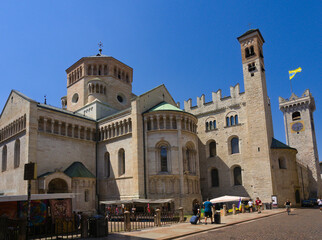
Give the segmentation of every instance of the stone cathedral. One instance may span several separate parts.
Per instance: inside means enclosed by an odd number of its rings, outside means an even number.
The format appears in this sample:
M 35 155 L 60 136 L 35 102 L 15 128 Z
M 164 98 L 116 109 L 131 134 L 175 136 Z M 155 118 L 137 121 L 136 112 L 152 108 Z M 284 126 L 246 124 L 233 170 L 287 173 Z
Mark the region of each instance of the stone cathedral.
M 280 108 L 284 115 L 287 145 L 274 138 L 270 102 L 267 92 L 263 51 L 264 39 L 258 29 L 252 29 L 237 38 L 240 44 L 245 92 L 240 92 L 239 84 L 230 88 L 230 97 L 222 97 L 221 90 L 212 93 L 212 102 L 205 102 L 205 95 L 197 98 L 197 106 L 192 106 L 191 98 L 184 102 L 184 110 L 178 105 L 163 84 L 140 95 L 132 93 L 133 69 L 113 57 L 100 54 L 81 58 L 67 69 L 67 95 L 61 98 L 62 104 L 60 108 L 40 103 L 15 90 L 11 91 L 0 117 L 0 157 L 1 161 L 0 184 L 0 195 L 27 195 L 27 183 L 23 180 L 24 164 L 31 162 L 37 162 L 37 179 L 32 181 L 32 194 L 75 193 L 72 204 L 74 211 L 95 212 L 102 201 L 141 199 L 171 199 L 176 209 L 182 206 L 187 211 L 191 210 L 193 202 L 224 195 L 236 195 L 254 198 L 259 197 L 265 202 L 271 202 L 271 197 L 276 195 L 281 206 L 288 197 L 293 203 L 300 204 L 300 200 L 318 195 L 321 181 L 313 118 L 315 108 L 314 99 L 308 89 L 300 98 L 293 94 L 289 99 L 279 98 Z

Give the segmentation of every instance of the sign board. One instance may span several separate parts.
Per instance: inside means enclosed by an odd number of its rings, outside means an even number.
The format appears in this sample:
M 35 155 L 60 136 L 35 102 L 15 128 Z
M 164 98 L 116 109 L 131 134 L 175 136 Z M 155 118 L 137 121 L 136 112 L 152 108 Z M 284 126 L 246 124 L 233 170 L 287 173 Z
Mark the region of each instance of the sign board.
M 272 208 L 277 208 L 278 207 L 277 196 L 276 195 L 272 195 L 271 197 L 272 201 Z
M 27 163 L 26 165 L 25 163 L 24 172 L 24 180 L 36 180 L 37 178 L 37 168 L 36 163 Z

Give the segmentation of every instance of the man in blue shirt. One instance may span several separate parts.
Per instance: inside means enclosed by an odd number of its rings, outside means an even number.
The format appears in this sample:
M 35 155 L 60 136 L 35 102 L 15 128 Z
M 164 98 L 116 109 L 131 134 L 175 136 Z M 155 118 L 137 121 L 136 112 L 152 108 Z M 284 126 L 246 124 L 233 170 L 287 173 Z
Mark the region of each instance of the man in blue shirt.
M 209 200 L 209 198 L 207 198 L 207 202 L 206 200 L 203 205 L 204 205 L 205 211 L 204 209 L 205 219 L 205 224 L 207 224 L 207 218 L 209 217 L 211 219 L 211 223 L 213 222 L 212 219 L 212 209 L 213 205 Z

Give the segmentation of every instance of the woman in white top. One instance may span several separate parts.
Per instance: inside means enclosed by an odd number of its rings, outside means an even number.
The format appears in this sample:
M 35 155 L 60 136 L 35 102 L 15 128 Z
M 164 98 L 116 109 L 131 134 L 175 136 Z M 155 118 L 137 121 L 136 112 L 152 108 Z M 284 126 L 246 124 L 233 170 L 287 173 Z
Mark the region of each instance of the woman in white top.
M 248 207 L 249 205 L 250 212 L 253 212 L 253 202 L 251 198 L 248 202 Z

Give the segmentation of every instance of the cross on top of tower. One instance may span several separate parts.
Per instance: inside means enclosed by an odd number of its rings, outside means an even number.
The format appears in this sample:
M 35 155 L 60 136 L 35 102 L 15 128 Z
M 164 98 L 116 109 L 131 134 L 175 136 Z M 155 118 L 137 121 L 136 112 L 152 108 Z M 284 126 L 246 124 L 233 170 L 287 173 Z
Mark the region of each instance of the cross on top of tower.
M 100 41 L 98 44 L 99 48 L 100 56 L 102 52 L 103 43 Z

